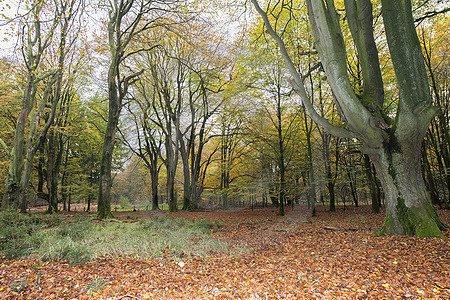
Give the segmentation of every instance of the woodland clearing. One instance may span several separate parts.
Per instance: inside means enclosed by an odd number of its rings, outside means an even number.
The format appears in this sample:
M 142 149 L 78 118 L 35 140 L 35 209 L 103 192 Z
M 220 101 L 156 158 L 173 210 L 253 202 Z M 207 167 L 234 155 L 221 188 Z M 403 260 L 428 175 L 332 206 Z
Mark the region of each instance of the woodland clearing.
M 176 218 L 221 222 L 222 226 L 210 233 L 212 238 L 221 240 L 233 246 L 232 250 L 225 253 L 212 252 L 202 256 L 190 255 L 171 255 L 142 259 L 130 257 L 101 257 L 78 266 L 63 262 L 41 261 L 30 255 L 13 260 L 2 259 L 0 269 L 0 299 L 279 299 L 450 299 L 450 257 L 449 232 L 445 232 L 446 239 L 393 236 L 376 237 L 373 232 L 382 225 L 384 214 L 370 214 L 370 206 L 338 208 L 336 212 L 329 212 L 326 207 L 317 206 L 317 217 L 308 217 L 307 207 L 298 207 L 283 217 L 277 216 L 275 208 L 260 208 L 239 210 L 171 213 L 157 212 L 121 212 L 115 214 L 118 222 L 132 222 L 144 217 L 167 214 Z M 446 210 L 437 210 L 443 222 L 450 223 L 450 212 Z

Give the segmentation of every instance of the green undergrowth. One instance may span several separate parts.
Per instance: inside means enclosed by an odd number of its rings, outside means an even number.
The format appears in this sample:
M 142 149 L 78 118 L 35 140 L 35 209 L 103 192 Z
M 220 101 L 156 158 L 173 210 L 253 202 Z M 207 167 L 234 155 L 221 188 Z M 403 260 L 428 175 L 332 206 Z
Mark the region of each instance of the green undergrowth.
M 129 256 L 139 258 L 158 257 L 167 256 L 174 257 L 197 256 L 206 256 L 229 253 L 233 250 L 228 243 L 211 237 L 212 232 L 222 226 L 222 224 L 203 219 L 194 221 L 164 216 L 156 216 L 151 219 L 132 222 L 95 222 L 87 217 L 76 217 L 72 220 L 64 222 L 60 219 L 50 219 L 43 216 L 25 215 L 8 212 L 0 212 L 0 251 L 4 258 L 12 259 L 26 255 L 34 255 L 44 261 L 67 261 L 73 265 L 81 265 L 95 258 L 102 257 L 120 257 Z

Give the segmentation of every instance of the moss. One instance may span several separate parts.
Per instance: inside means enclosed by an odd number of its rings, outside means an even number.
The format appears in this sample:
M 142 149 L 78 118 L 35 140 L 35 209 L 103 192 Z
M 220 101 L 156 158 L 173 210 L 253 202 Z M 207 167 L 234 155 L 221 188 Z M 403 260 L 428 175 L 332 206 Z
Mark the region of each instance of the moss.
M 400 197 L 397 198 L 397 203 L 396 208 L 399 220 L 401 225 L 403 226 L 404 232 L 407 235 L 414 235 L 415 230 L 414 226 L 415 227 L 413 223 L 411 223 L 409 212 L 409 210 L 405 203 L 404 199 Z
M 427 201 L 424 205 L 426 209 L 431 217 L 436 223 L 440 230 L 444 230 L 446 231 L 450 226 L 442 222 L 437 213 L 436 210 L 433 205 L 430 201 Z
M 414 235 L 420 237 L 435 237 L 444 238 L 444 237 L 440 230 L 436 221 L 433 217 L 432 210 L 432 206 L 430 211 L 428 200 L 424 205 L 424 207 L 414 207 L 408 208 L 402 198 L 398 198 L 396 207 L 398 212 L 399 218 L 404 230 L 406 235 Z
M 390 233 L 399 233 L 408 235 L 412 235 L 420 237 L 433 237 L 444 238 L 438 226 L 438 222 L 433 217 L 432 210 L 430 211 L 428 207 L 414 207 L 408 208 L 405 204 L 404 199 L 398 198 L 396 207 L 399 220 L 402 227 L 402 232 L 396 231 L 394 217 L 391 215 L 386 215 L 382 228 L 383 229 L 374 234 L 377 236 L 383 236 Z M 431 205 L 428 203 L 423 205 L 426 206 Z M 433 209 L 432 205 L 430 208 Z
M 414 207 L 410 209 L 410 214 L 409 212 L 410 218 L 411 218 L 416 222 L 415 231 L 415 235 L 421 237 L 435 237 L 444 238 L 443 234 L 442 233 L 437 225 L 435 220 L 430 216 L 421 217 L 419 214 L 420 214 L 420 209 Z
M 391 150 L 392 148 L 390 144 L 386 147 L 388 147 L 388 151 L 386 151 L 388 162 L 388 172 L 392 179 L 395 185 L 397 186 L 397 179 L 396 172 L 394 167 L 393 158 L 393 153 Z
M 394 220 L 392 216 L 390 215 L 386 215 L 383 225 L 381 230 L 375 233 L 375 236 L 385 236 L 389 231 L 389 229 L 394 227 Z

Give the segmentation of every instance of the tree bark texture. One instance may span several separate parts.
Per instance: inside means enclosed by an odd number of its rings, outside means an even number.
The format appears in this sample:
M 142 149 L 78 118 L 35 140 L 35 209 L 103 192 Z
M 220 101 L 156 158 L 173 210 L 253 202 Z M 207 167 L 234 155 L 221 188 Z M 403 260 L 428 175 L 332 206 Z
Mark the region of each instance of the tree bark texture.
M 116 80 L 116 78 L 119 74 L 117 57 L 111 61 L 108 77 L 108 101 L 109 105 L 108 110 L 108 119 L 104 139 L 99 177 L 99 188 L 97 214 L 98 218 L 112 218 L 111 205 L 112 170 L 112 160 L 115 141 L 115 137 L 119 120 L 122 103 L 119 95 L 118 94 L 118 86 Z

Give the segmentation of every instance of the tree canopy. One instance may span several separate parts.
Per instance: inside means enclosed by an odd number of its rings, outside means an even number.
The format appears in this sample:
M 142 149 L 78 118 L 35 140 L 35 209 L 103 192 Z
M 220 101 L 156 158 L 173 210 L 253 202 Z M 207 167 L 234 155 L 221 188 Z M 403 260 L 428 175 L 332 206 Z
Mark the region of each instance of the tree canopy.
M 371 204 L 374 211 L 385 210 L 386 218 L 380 234 L 401 234 L 443 237 L 441 231 L 447 227 L 437 216 L 435 207 L 448 208 L 450 195 L 449 93 L 448 88 L 448 4 L 442 1 L 343 0 L 295 1 L 291 0 L 226 2 L 169 0 L 83 1 L 26 0 L 19 3 L 14 12 L 4 11 L 1 27 L 10 30 L 9 46 L 14 43 L 15 52 L 0 52 L 0 176 L 3 208 L 20 208 L 23 213 L 32 205 L 46 203 L 49 214 L 81 202 L 86 210 L 96 209 L 98 218 L 112 218 L 114 211 L 125 207 L 178 210 L 229 208 L 235 206 L 275 205 L 282 216 L 286 205 L 307 204 L 312 215 L 319 202 L 333 210 L 338 206 Z

